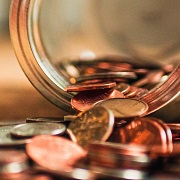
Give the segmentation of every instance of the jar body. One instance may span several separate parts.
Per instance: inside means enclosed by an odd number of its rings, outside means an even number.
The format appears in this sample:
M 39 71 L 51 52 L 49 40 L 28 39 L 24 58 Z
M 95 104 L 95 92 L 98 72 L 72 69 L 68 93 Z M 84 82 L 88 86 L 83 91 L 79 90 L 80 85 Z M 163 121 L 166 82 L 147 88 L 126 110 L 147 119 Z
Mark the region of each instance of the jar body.
M 174 18 L 180 16 L 179 10 L 180 8 L 174 1 L 167 1 L 163 2 L 155 0 L 151 1 L 145 1 L 142 3 L 134 2 L 130 0 L 123 2 L 115 0 L 110 1 L 102 0 L 101 1 L 95 0 L 78 0 L 74 1 L 64 0 L 54 0 L 51 3 L 47 0 L 17 0 L 13 0 L 11 8 L 10 25 L 11 37 L 17 57 L 25 73 L 36 88 L 48 99 L 53 103 L 68 112 L 74 112 L 70 104 L 71 94 L 64 91 L 65 87 L 70 84 L 69 80 L 64 72 L 57 69 L 57 64 L 63 62 L 67 62 L 75 60 L 87 60 L 109 55 L 119 55 L 126 59 L 126 58 L 141 62 L 151 62 L 163 64 L 175 61 L 179 56 L 178 40 L 180 25 Z

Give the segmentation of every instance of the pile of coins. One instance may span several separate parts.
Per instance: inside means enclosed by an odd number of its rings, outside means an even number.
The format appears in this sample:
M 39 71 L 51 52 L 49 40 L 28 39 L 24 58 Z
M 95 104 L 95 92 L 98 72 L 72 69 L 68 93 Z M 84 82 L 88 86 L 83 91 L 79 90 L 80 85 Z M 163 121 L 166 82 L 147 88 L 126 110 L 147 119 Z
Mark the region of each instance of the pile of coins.
M 172 123 L 168 124 L 159 119 L 153 117 L 147 116 L 152 112 L 151 103 L 144 101 L 143 97 L 150 93 L 155 88 L 157 84 L 162 83 L 173 70 L 175 66 L 169 65 L 164 66 L 153 64 L 147 64 L 144 66 L 138 63 L 125 62 L 121 62 L 111 58 L 111 60 L 107 59 L 101 59 L 94 61 L 80 61 L 64 62 L 59 65 L 62 72 L 66 71 L 69 84 L 64 90 L 72 94 L 71 105 L 78 113 L 57 118 L 45 117 L 39 117 L 27 118 L 25 124 L 11 125 L 0 127 L 0 156 L 1 169 L 0 174 L 1 179 L 69 179 L 85 179 L 90 180 L 105 179 L 178 179 L 180 172 L 180 145 L 179 141 L 180 135 L 180 125 Z M 179 81 L 173 84 L 176 89 L 180 90 Z M 176 70 L 177 75 L 179 72 L 179 66 Z M 169 87 L 167 85 L 163 91 Z M 5 151 L 8 155 L 4 155 Z

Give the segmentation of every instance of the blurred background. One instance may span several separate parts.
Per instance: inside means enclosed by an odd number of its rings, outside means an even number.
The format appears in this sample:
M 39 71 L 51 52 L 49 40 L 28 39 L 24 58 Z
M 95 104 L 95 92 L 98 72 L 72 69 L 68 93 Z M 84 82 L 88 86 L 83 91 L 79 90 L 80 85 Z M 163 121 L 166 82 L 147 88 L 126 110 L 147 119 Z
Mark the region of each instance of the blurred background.
M 45 116 L 52 116 L 56 117 L 58 116 L 62 116 L 63 112 L 58 108 L 52 104 L 41 95 L 31 84 L 23 72 L 17 60 L 14 52 L 12 47 L 9 32 L 9 12 L 10 4 L 11 0 L 0 0 L 0 125 L 11 123 L 16 123 L 25 121 L 26 117 Z

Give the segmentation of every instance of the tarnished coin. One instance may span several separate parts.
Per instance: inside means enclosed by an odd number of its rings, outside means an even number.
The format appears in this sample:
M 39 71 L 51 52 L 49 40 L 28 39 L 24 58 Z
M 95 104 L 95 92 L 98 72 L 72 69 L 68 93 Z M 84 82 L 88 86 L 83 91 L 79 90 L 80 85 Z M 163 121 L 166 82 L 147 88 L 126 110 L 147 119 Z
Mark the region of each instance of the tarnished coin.
M 66 87 L 64 90 L 68 92 L 77 92 L 91 90 L 102 89 L 111 88 L 115 86 L 117 84 L 114 82 L 100 82 L 102 83 L 87 84 L 77 84 Z
M 53 136 L 49 135 L 42 135 L 34 137 L 30 143 L 26 145 L 26 151 L 30 158 L 34 161 L 39 165 L 43 167 L 51 170 L 68 171 L 72 169 L 72 168 L 78 160 L 85 157 L 86 155 L 86 151 L 84 150 L 79 146 L 75 143 L 69 140 L 62 137 Z
M 112 112 L 102 107 L 94 107 L 82 113 L 79 116 L 71 122 L 67 129 L 68 134 L 70 135 L 71 139 L 85 149 L 86 149 L 89 143 L 94 140 L 106 141 L 112 132 L 113 131 L 114 121 L 114 116 Z
M 103 89 L 99 90 L 87 91 L 80 92 L 74 96 L 71 100 L 71 104 L 73 108 L 79 111 L 84 111 L 89 109 L 93 107 L 95 103 L 96 103 L 102 100 L 112 98 L 123 98 L 125 97 L 124 94 L 116 90 L 112 89 Z
M 106 107 L 104 108 L 112 110 L 115 117 L 116 118 L 121 118 L 121 119 L 125 118 L 140 117 L 146 115 L 146 113 L 148 110 L 148 105 L 144 102 L 139 100 L 124 98 L 113 98 L 111 99 L 103 100 L 96 103 L 95 106 L 95 107 L 99 106 Z
M 27 124 L 23 124 L 17 125 L 10 130 L 10 132 L 13 136 L 22 137 L 31 137 L 33 136 L 46 134 L 53 135 L 58 135 L 64 133 L 66 129 L 66 126 L 64 124 L 60 123 L 25 123 Z
M 16 125 L 12 125 L 8 126 L 4 126 L 0 127 L 0 146 L 12 146 L 19 145 L 23 145 L 31 141 L 31 139 L 29 138 L 13 138 L 10 132 L 10 130 Z

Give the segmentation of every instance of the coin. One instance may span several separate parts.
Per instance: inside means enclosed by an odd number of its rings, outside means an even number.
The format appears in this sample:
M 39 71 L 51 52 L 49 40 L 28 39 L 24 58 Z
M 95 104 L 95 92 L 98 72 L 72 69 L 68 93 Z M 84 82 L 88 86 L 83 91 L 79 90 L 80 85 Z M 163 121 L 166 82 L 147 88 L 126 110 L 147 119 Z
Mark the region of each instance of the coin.
M 135 73 L 134 72 L 130 72 L 126 71 L 128 72 L 122 71 L 124 72 L 112 72 L 100 73 L 96 73 L 84 75 L 82 75 L 76 78 L 76 82 L 80 82 L 85 80 L 96 79 L 107 79 L 105 80 L 109 79 L 118 78 L 133 79 L 136 79 L 137 77 Z
M 84 150 L 79 146 L 75 143 L 69 140 L 62 137 L 53 136 L 49 135 L 41 135 L 39 136 L 35 136 L 30 143 L 26 145 L 26 151 L 30 158 L 39 165 L 43 167 L 51 170 L 68 171 L 72 169 L 72 168 L 78 160 L 85 157 L 86 155 L 86 151 Z
M 166 123 L 166 124 L 171 130 L 174 142 L 175 141 L 179 141 L 180 139 L 180 124 L 178 123 Z
M 87 84 L 77 84 L 69 86 L 67 86 L 64 90 L 68 92 L 75 92 L 84 91 L 91 90 L 102 89 L 111 88 L 115 86 L 117 84 L 114 82 L 100 82 L 102 83 Z
M 170 131 L 171 130 L 166 127 L 162 121 L 154 118 L 152 119 L 148 117 L 149 118 L 136 118 L 130 122 L 126 124 L 121 128 L 122 127 L 116 127 L 108 140 L 108 141 L 112 142 L 121 143 L 131 143 L 139 145 L 143 145 L 151 148 L 152 150 L 155 146 L 159 145 L 161 149 L 161 152 L 167 153 L 172 152 L 172 135 Z
M 2 177 L 2 175 L 9 174 L 19 173 L 28 169 L 29 167 L 28 162 L 28 158 L 24 151 L 8 149 L 1 149 L 0 152 L 0 167 L 1 165 L 0 172 L 0 177 Z
M 147 72 L 147 75 L 141 79 L 132 84 L 134 86 L 140 87 L 144 86 L 149 83 L 155 83 L 159 82 L 161 78 L 164 74 L 163 70 L 151 70 L 151 72 L 150 70 L 148 74 Z
M 22 124 L 14 126 L 10 131 L 10 132 L 13 136 L 22 137 L 30 137 L 38 135 L 46 134 L 53 135 L 59 135 L 64 133 L 66 129 L 66 126 L 64 124 L 56 123 L 25 123 L 27 124 Z
M 95 107 L 100 106 L 104 107 L 108 109 L 112 110 L 115 117 L 116 118 L 122 118 L 120 119 L 126 118 L 130 118 L 135 117 L 142 116 L 146 115 L 146 113 L 148 110 L 148 105 L 144 102 L 139 100 L 124 98 L 111 98 L 113 99 L 108 99 L 100 101 L 95 104 Z
M 115 88 L 117 90 L 123 93 L 123 94 L 127 94 L 128 93 L 130 89 L 130 85 L 126 83 L 118 83 Z
M 135 97 L 132 98 L 136 99 L 139 99 L 143 97 L 144 96 L 149 93 L 148 89 L 142 88 L 138 88 L 137 91 L 137 95 L 136 93 Z
M 136 96 L 138 92 L 138 88 L 135 86 L 133 86 L 131 85 L 128 93 L 125 94 L 126 97 L 129 98 Z
M 95 103 L 96 103 L 102 100 L 111 98 L 115 98 L 119 97 L 120 98 L 124 98 L 124 94 L 118 91 L 113 89 L 102 89 L 100 90 L 84 91 L 80 92 L 74 96 L 71 100 L 71 104 L 73 108 L 79 111 L 84 111 L 89 109 L 93 107 Z
M 149 156 L 149 149 L 144 146 L 140 145 L 126 144 L 117 143 L 103 142 L 95 142 L 90 144 L 89 143 L 87 157 L 89 160 L 91 165 L 93 166 L 94 164 L 101 167 L 112 168 L 120 168 L 139 169 L 144 169 L 150 166 L 151 159 Z
M 0 147 L 3 146 L 12 146 L 19 145 L 23 145 L 31 141 L 31 139 L 29 138 L 13 138 L 11 135 L 10 130 L 16 125 L 11 125 L 9 126 L 4 126 L 0 127 Z
M 30 117 L 26 118 L 26 123 L 39 122 L 39 123 L 42 122 L 48 123 L 46 122 L 51 123 L 64 123 L 65 122 L 64 117 L 56 117 L 58 118 L 54 117 Z
M 114 116 L 112 112 L 102 107 L 94 107 L 82 113 L 79 116 L 70 123 L 67 129 L 67 131 L 70 136 L 72 140 L 85 149 L 86 149 L 88 145 L 91 141 L 96 140 L 106 141 L 112 132 L 113 131 L 114 121 Z

